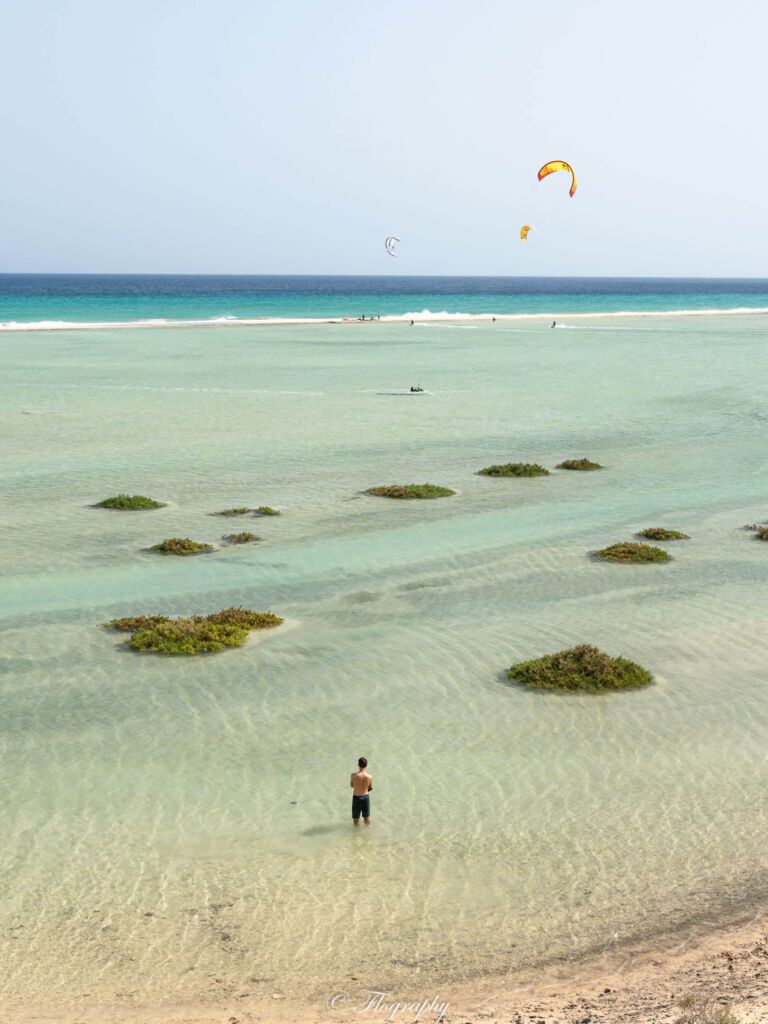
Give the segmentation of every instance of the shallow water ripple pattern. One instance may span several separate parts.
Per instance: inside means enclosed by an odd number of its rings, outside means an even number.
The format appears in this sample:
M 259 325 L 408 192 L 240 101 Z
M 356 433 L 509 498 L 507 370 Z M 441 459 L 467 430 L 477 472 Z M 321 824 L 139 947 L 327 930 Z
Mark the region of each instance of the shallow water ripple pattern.
M 4 334 L 0 348 L 3 511 L 0 659 L 0 811 L 3 820 L 0 1003 L 38 1007 L 75 1005 L 85 992 L 96 1005 L 342 989 L 363 944 L 377 985 L 397 986 L 513 968 L 727 916 L 768 895 L 763 847 L 768 818 L 766 667 L 768 648 L 768 549 L 739 527 L 766 517 L 766 317 L 587 324 L 577 331 L 550 331 L 535 323 L 497 332 L 487 323 L 470 332 L 436 324 L 419 332 L 398 324 Z M 277 611 L 289 627 L 220 656 L 183 661 L 132 655 L 98 623 L 122 614 L 207 612 L 233 603 Z M 657 682 L 646 691 L 596 698 L 529 693 L 504 680 L 510 663 L 586 641 L 649 667 Z M 216 543 L 232 523 L 210 513 L 238 504 L 276 506 L 282 517 L 242 521 L 262 542 L 189 559 L 158 558 L 145 549 L 168 535 Z M 692 539 L 672 546 L 669 565 L 627 566 L 595 563 L 587 553 L 653 524 L 683 529 Z M 601 472 L 512 481 L 477 476 L 481 467 L 499 461 L 558 462 L 583 455 L 605 465 Z M 376 777 L 371 831 L 351 833 L 347 775 L 362 752 Z M 428 481 L 457 490 L 446 500 L 404 503 L 365 496 L 368 485 Z M 119 491 L 150 494 L 168 505 L 152 513 L 99 512 L 89 504 Z M 414 383 L 433 392 L 417 400 L 377 394 Z

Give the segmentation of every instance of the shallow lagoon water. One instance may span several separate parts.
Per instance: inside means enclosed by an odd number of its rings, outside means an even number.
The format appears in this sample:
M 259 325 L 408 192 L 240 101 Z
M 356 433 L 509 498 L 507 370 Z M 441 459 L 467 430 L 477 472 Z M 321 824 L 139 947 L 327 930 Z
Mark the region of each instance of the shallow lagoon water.
M 3 1002 L 35 1006 L 199 999 L 249 992 L 304 994 L 341 988 L 366 948 L 372 987 L 446 980 L 605 949 L 625 940 L 715 920 L 766 897 L 768 549 L 740 526 L 766 517 L 767 317 L 628 320 L 552 332 L 541 325 L 376 324 L 4 334 L 0 348 L 3 504 L 0 771 Z M 205 611 L 239 603 L 283 614 L 291 627 L 219 657 L 173 660 L 133 655 L 98 624 L 120 613 Z M 529 693 L 504 681 L 503 670 L 517 660 L 585 641 L 639 661 L 657 677 L 649 690 L 597 698 Z M 599 565 L 587 553 L 651 524 L 684 529 L 693 539 L 669 546 L 674 562 L 660 566 Z M 261 544 L 188 559 L 161 559 L 142 550 L 168 535 L 215 541 L 236 522 L 262 536 Z M 606 465 L 605 471 L 518 481 L 478 477 L 480 467 L 497 461 L 557 462 L 586 455 Z M 351 833 L 347 775 L 365 752 L 376 780 L 371 831 Z M 449 500 L 403 503 L 361 495 L 369 484 L 428 481 L 458 490 Z M 118 491 L 145 493 L 170 503 L 154 513 L 116 513 L 87 507 Z M 277 506 L 282 517 L 233 522 L 209 514 L 239 504 Z M 413 384 L 434 392 L 418 398 L 377 395 Z

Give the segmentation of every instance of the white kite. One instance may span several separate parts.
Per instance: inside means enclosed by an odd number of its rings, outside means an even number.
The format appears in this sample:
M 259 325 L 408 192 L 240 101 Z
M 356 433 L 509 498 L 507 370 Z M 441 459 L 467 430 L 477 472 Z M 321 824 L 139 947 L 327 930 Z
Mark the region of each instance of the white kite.
M 397 256 L 395 249 L 395 243 L 399 243 L 401 240 L 396 236 L 387 236 L 385 240 L 385 248 L 388 254 L 393 257 Z

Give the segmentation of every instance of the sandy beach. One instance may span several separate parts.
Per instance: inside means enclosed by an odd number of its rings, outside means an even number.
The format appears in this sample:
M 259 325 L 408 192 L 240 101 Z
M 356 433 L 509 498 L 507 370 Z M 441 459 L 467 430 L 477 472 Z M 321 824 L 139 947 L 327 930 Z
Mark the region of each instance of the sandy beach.
M 673 1024 L 680 1017 L 680 1005 L 686 998 L 732 1008 L 741 1024 L 760 1024 L 768 1018 L 768 916 L 762 914 L 751 921 L 706 935 L 694 942 L 684 942 L 664 951 L 630 946 L 599 958 L 589 958 L 578 964 L 552 964 L 540 970 L 523 972 L 506 977 L 487 977 L 458 987 L 446 986 L 423 993 L 415 986 L 411 992 L 380 994 L 354 988 L 334 1005 L 316 1008 L 282 1004 L 280 999 L 237 1013 L 237 1004 L 230 1004 L 228 1017 L 279 1024 L 356 1024 L 365 1020 L 436 1021 L 441 1019 L 448 1024 L 481 1024 L 487 1020 L 501 1024 Z M 157 1017 L 168 1024 L 213 1024 L 223 1018 L 188 1015 Z
M 521 322 L 552 321 L 575 320 L 583 321 L 630 318 L 643 318 L 749 316 L 768 313 L 768 307 L 740 307 L 728 309 L 690 309 L 584 312 L 495 313 L 433 312 L 426 310 L 395 315 L 356 317 L 264 317 L 255 318 L 217 317 L 197 320 L 148 319 L 144 320 L 84 322 L 62 321 L 0 322 L 0 331 L 26 332 L 33 331 L 96 330 L 131 329 L 251 327 L 260 326 L 342 324 L 379 323 L 401 323 L 496 322 Z
M 286 998 L 278 989 L 268 993 L 233 992 L 222 995 L 214 979 L 210 997 L 195 1003 L 152 1007 L 134 1003 L 127 992 L 122 1004 L 107 1007 L 87 1006 L 68 1011 L 29 1007 L 0 1010 L 3 1024 L 30 1024 L 41 1021 L 53 1024 L 360 1024 L 364 1022 L 442 1022 L 455 1024 L 676 1024 L 686 1003 L 714 1012 L 729 1006 L 739 1024 L 761 1024 L 768 1019 L 768 915 L 762 913 L 752 919 L 664 949 L 630 947 L 576 963 L 554 963 L 539 970 L 484 977 L 462 985 L 429 985 L 426 991 L 417 985 L 404 992 L 384 991 L 364 985 L 361 974 L 350 978 L 347 988 L 302 1001 Z M 718 1018 L 701 1015 L 701 1024 L 709 1024 Z

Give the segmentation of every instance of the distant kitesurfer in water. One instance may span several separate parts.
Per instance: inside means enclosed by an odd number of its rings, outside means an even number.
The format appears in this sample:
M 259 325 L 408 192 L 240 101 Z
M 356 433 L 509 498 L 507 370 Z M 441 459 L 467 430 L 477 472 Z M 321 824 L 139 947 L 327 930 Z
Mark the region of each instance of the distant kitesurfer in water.
M 361 756 L 358 760 L 358 771 L 352 774 L 350 778 L 350 786 L 353 790 L 352 807 L 352 817 L 354 826 L 358 827 L 361 815 L 366 825 L 370 825 L 370 798 L 369 794 L 373 787 L 372 776 L 366 771 L 368 763 L 367 758 Z
M 555 328 L 557 326 L 557 322 L 553 320 L 552 325 L 551 323 L 551 328 Z
M 410 392 L 413 393 L 422 393 L 424 389 L 419 386 L 410 386 Z

